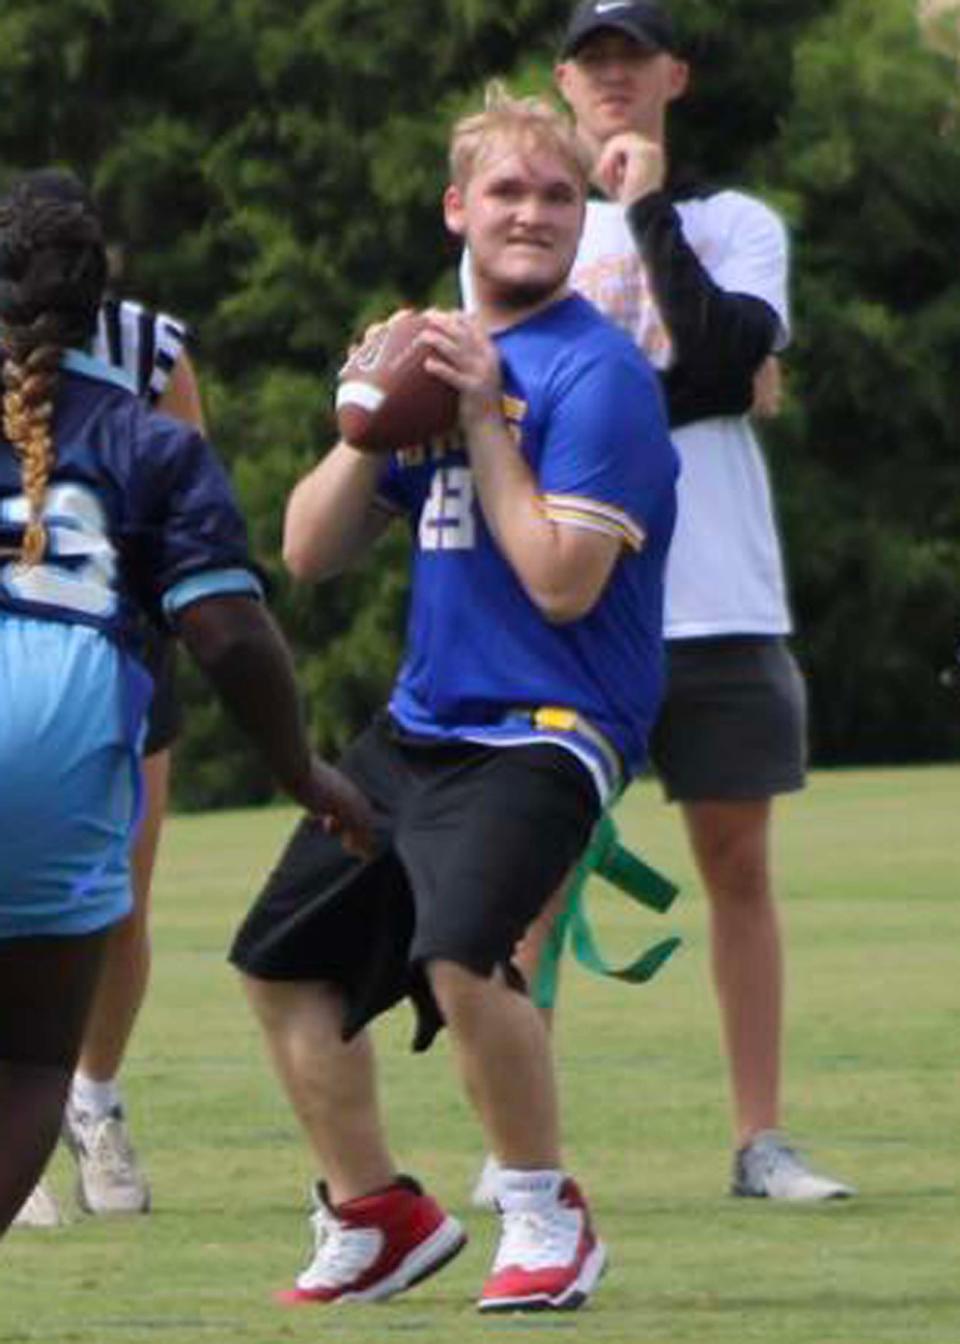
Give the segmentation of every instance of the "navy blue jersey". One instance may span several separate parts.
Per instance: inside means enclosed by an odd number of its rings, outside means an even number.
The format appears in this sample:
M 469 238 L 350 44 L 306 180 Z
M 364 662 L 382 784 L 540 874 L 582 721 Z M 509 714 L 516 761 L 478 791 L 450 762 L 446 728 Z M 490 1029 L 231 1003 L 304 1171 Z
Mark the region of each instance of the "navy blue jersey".
M 178 421 L 146 410 L 120 372 L 83 353 L 66 353 L 58 387 L 54 420 L 55 461 L 49 480 L 43 513 L 49 542 L 41 564 L 26 568 L 16 557 L 28 511 L 17 458 L 11 445 L 0 437 L 0 608 L 23 615 L 93 626 L 121 644 L 132 645 L 142 612 L 170 619 L 185 604 L 211 593 L 261 592 L 248 552 L 245 527 L 224 471 L 201 434 Z
M 622 554 L 600 599 L 582 620 L 551 625 L 533 603 L 493 539 L 476 500 L 468 456 L 458 436 L 395 457 L 381 485 L 383 501 L 411 517 L 416 543 L 406 654 L 389 707 L 406 729 L 425 734 L 504 742 L 525 740 L 513 710 L 568 709 L 582 716 L 616 748 L 629 774 L 639 769 L 646 755 L 646 741 L 662 692 L 662 614 L 664 562 L 674 523 L 677 465 L 656 376 L 634 344 L 584 300 L 573 295 L 495 337 L 503 368 L 504 413 L 537 480 L 546 514 L 558 524 L 601 531 L 621 541 Z M 541 729 L 562 724 L 562 714 L 536 720 Z

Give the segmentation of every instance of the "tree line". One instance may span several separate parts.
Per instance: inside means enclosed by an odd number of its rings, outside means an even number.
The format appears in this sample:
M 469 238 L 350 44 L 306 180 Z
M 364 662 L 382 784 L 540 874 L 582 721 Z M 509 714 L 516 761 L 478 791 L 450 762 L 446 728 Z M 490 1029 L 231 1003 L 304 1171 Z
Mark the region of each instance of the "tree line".
M 363 571 L 317 589 L 294 588 L 278 561 L 282 509 L 290 485 L 332 441 L 331 387 L 347 343 L 371 320 L 398 305 L 454 300 L 456 258 L 438 213 L 449 127 L 496 75 L 520 91 L 546 90 L 567 7 L 556 0 L 112 0 L 6 0 L 0 15 L 0 164 L 8 169 L 58 163 L 74 168 L 92 185 L 124 261 L 123 290 L 190 320 L 212 438 L 233 475 L 277 612 L 295 647 L 317 745 L 332 753 L 382 699 L 396 664 L 405 606 L 405 539 L 389 536 Z M 754 190 L 783 212 L 793 233 L 794 325 L 784 413 L 764 431 L 791 574 L 799 656 L 810 678 L 813 761 L 822 764 L 942 760 L 960 751 L 960 696 L 940 684 L 960 631 L 960 85 L 955 63 L 922 44 L 912 0 L 686 0 L 676 8 L 694 65 L 693 91 L 674 111 L 675 154 L 713 181 Z M 188 712 L 175 783 L 181 806 L 210 806 L 264 800 L 271 786 L 188 669 L 182 679 Z

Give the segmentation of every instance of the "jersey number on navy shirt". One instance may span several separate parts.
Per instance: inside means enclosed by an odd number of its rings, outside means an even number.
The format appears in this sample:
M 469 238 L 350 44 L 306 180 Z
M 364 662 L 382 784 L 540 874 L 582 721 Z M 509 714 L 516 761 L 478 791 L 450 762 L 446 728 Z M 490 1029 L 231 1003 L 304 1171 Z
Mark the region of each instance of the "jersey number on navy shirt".
M 109 539 L 107 517 L 97 494 L 80 483 L 55 483 L 49 488 L 44 505 L 43 516 L 47 532 L 47 550 L 41 563 L 26 568 L 18 559 L 0 567 L 0 584 L 14 599 L 102 618 L 112 616 L 117 610 L 116 576 L 117 570 L 116 553 Z M 24 494 L 0 500 L 0 520 L 9 525 L 25 525 L 29 517 L 29 504 Z

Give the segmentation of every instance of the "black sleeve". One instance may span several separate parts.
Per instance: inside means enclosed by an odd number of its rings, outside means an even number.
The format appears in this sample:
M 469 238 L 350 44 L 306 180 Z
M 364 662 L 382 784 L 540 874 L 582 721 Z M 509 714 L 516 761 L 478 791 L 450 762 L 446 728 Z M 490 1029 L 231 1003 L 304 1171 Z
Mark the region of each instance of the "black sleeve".
M 708 417 L 746 414 L 753 402 L 753 377 L 765 358 L 772 352 L 779 324 L 777 315 L 769 305 L 755 296 L 725 292 L 709 276 L 683 235 L 679 214 L 665 192 L 654 192 L 633 203 L 627 211 L 628 222 L 644 261 L 657 304 L 674 345 L 674 365 L 662 375 L 671 427 L 676 428 Z

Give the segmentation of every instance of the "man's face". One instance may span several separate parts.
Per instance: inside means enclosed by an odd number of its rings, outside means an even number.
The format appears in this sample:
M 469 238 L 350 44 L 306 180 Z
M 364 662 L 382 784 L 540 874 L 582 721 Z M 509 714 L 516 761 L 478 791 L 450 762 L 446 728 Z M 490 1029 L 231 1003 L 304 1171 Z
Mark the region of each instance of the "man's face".
M 470 249 L 474 277 L 480 301 L 492 301 L 502 307 L 522 309 L 544 301 L 565 284 L 577 251 L 584 218 L 585 187 L 573 165 L 554 149 L 504 141 L 490 145 L 464 188 L 449 186 L 444 202 L 447 227 L 465 239 Z
M 582 133 L 599 146 L 620 132 L 634 131 L 657 141 L 662 140 L 666 108 L 686 90 L 688 66 L 667 52 L 649 50 L 624 33 L 612 28 L 598 30 L 585 40 L 572 58 L 557 65 L 555 73 L 558 87 L 571 109 Z

